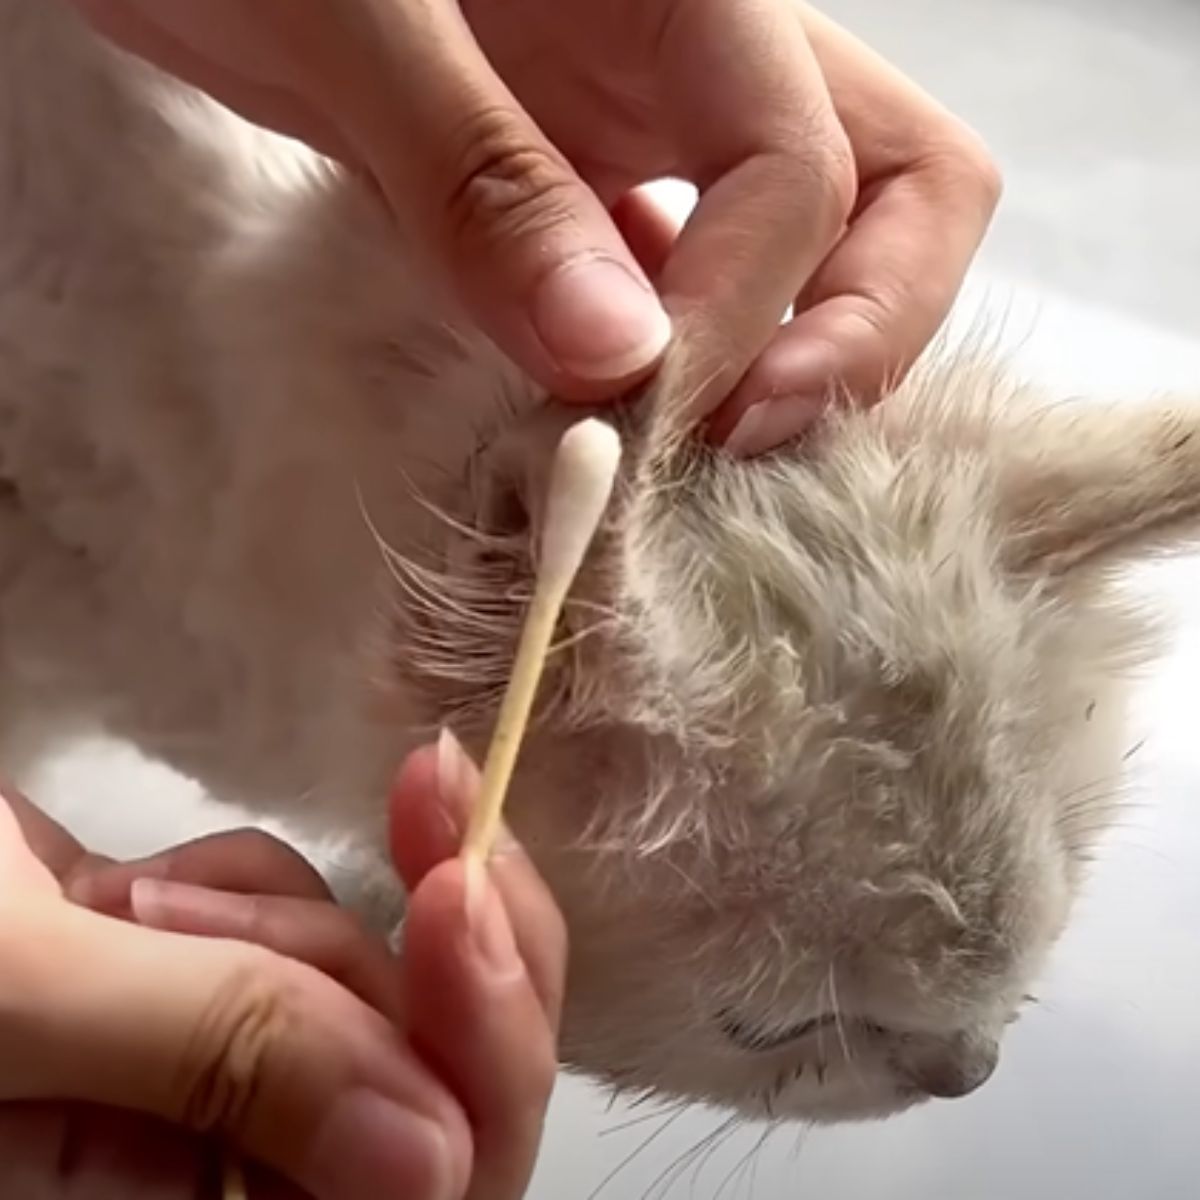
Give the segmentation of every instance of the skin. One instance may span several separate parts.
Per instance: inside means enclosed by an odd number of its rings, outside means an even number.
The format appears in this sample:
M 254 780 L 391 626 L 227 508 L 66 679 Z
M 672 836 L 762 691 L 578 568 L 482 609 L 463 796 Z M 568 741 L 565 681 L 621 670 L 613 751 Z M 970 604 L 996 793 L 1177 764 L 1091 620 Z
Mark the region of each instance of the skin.
M 500 847 L 485 878 L 468 879 L 455 855 L 477 784 L 475 769 L 451 740 L 409 758 L 390 797 L 396 867 L 413 896 L 400 960 L 336 906 L 319 875 L 296 853 L 265 834 L 243 831 L 202 839 L 145 862 L 118 864 L 94 857 L 20 795 L 8 789 L 0 816 L 0 1193 L 107 1198 L 117 1178 L 124 1197 L 194 1197 L 214 1168 L 217 1134 L 251 1160 L 251 1200 L 348 1200 L 398 1194 L 417 1200 L 518 1200 L 529 1183 L 555 1073 L 555 1045 L 565 966 L 565 931 L 548 892 L 511 838 Z
M 323 0 L 74 0 L 95 25 L 118 43 L 197 86 L 259 124 L 299 137 L 366 176 L 440 276 L 505 352 L 556 396 L 594 401 L 619 395 L 655 369 L 674 328 L 693 341 L 701 386 L 695 404 L 712 437 L 747 455 L 770 449 L 802 433 L 840 388 L 871 404 L 898 382 L 936 332 L 954 300 L 1000 195 L 997 170 L 973 133 L 868 48 L 812 8 L 792 0 L 364 0 L 330 5 Z M 681 233 L 649 203 L 639 186 L 666 175 L 688 179 L 700 187 L 699 205 Z

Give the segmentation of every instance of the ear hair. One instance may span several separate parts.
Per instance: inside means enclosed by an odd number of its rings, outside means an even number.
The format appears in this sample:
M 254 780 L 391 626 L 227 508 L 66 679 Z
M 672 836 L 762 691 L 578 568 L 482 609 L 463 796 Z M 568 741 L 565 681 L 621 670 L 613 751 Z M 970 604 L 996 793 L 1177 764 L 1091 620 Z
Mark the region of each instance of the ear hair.
M 717 352 L 720 348 L 700 342 L 681 322 L 654 378 L 614 411 L 613 416 L 625 440 L 627 454 L 632 451 L 637 465 L 652 472 L 667 459 L 704 445 L 697 428 L 705 417 L 699 404 L 723 371 Z
M 1200 540 L 1200 404 L 1169 401 L 1105 406 L 1079 401 L 1048 407 L 1013 425 L 1001 440 L 999 471 L 1000 499 L 1009 565 L 1016 572 L 1063 578 L 1088 568 L 1104 567 L 1165 551 L 1186 549 Z
M 1172 550 L 1183 551 L 1200 541 L 1200 397 L 1114 404 L 1077 400 L 1048 404 L 1002 369 L 985 347 L 965 347 L 956 353 L 933 353 L 895 397 L 870 414 L 854 413 L 852 404 L 835 405 L 825 434 L 808 443 L 816 457 L 841 440 L 836 431 L 846 420 L 861 433 L 872 427 L 888 441 L 966 440 L 963 450 L 990 463 L 997 486 L 1006 565 L 1019 574 L 1062 579 L 1079 572 Z M 696 399 L 710 383 L 711 354 L 687 337 L 679 335 L 650 388 L 617 413 L 628 446 L 626 476 L 634 497 L 650 503 L 665 484 L 688 477 L 687 464 L 710 452 L 697 432 Z

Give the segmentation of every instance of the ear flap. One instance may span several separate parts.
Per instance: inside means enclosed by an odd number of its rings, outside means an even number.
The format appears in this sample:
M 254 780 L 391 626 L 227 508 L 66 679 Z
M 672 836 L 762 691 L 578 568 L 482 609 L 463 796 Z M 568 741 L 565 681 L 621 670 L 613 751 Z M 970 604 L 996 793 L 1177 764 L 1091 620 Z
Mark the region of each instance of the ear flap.
M 1000 469 L 1001 506 L 1008 535 L 1009 566 L 1016 572 L 1066 578 L 1083 569 L 1116 565 L 1164 551 L 1187 549 L 1200 541 L 1200 402 L 1166 402 L 1105 406 L 1079 401 L 1050 407 L 1010 426 Z
M 474 503 L 469 522 L 473 527 L 489 535 L 508 536 L 535 536 L 544 521 L 543 505 L 558 441 L 569 427 L 588 413 L 558 405 L 544 405 L 500 434 L 496 439 L 479 450 L 472 464 L 468 490 Z
M 553 460 L 560 439 L 570 426 L 590 416 L 612 423 L 622 435 L 623 453 L 617 487 L 609 512 L 608 528 L 629 503 L 648 497 L 659 503 L 658 490 L 667 478 L 683 469 L 675 460 L 686 462 L 705 451 L 693 432 L 699 416 L 690 410 L 702 382 L 692 355 L 674 349 L 668 353 L 654 380 L 617 404 L 595 408 L 549 400 L 478 451 L 469 487 L 475 503 L 469 522 L 476 528 L 502 534 L 529 534 L 535 549 Z

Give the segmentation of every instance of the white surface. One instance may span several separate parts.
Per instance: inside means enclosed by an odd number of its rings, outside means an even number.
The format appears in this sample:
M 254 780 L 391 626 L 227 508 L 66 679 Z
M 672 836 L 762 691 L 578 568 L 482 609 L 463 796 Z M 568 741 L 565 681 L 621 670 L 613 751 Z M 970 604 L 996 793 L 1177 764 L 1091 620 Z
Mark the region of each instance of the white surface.
M 1132 807 L 1095 868 L 1092 887 L 1039 993 L 1044 1002 L 1012 1030 L 1001 1069 L 990 1084 L 969 1100 L 927 1107 L 886 1125 L 776 1135 L 756 1153 L 760 1130 L 737 1130 L 708 1157 L 705 1139 L 721 1128 L 721 1118 L 698 1112 L 650 1120 L 623 1130 L 614 1128 L 645 1113 L 604 1112 L 604 1100 L 576 1081 L 564 1081 L 554 1107 L 532 1200 L 586 1199 L 633 1151 L 642 1150 L 602 1188 L 602 1197 L 834 1198 L 838 1200 L 1116 1200 L 1178 1200 L 1196 1194 L 1200 1165 L 1200 1004 L 1200 730 L 1193 695 L 1200 672 L 1200 563 L 1188 559 L 1157 570 L 1148 584 L 1181 615 L 1178 645 L 1142 690 L 1132 742 L 1147 734 L 1134 762 Z M 1200 6 L 1189 0 L 832 0 L 827 6 L 976 124 L 1001 154 L 1010 188 L 973 292 L 1007 312 L 1007 332 L 1029 370 L 1069 391 L 1138 396 L 1161 388 L 1200 386 L 1200 105 Z M 37 791 L 99 848 L 135 854 L 230 820 L 205 808 L 191 789 L 121 754 L 100 749 L 51 764 Z

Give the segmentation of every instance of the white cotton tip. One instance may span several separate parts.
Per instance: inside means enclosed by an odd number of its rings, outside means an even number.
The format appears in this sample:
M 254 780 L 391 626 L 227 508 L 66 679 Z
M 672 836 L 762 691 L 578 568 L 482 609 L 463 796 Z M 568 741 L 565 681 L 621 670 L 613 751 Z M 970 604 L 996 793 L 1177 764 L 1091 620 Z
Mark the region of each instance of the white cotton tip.
M 620 437 L 613 427 L 595 418 L 589 418 L 571 427 L 563 437 L 556 452 L 545 508 L 546 516 L 542 539 L 542 552 L 539 574 L 547 578 L 571 580 L 577 572 L 611 497 L 621 454 Z

